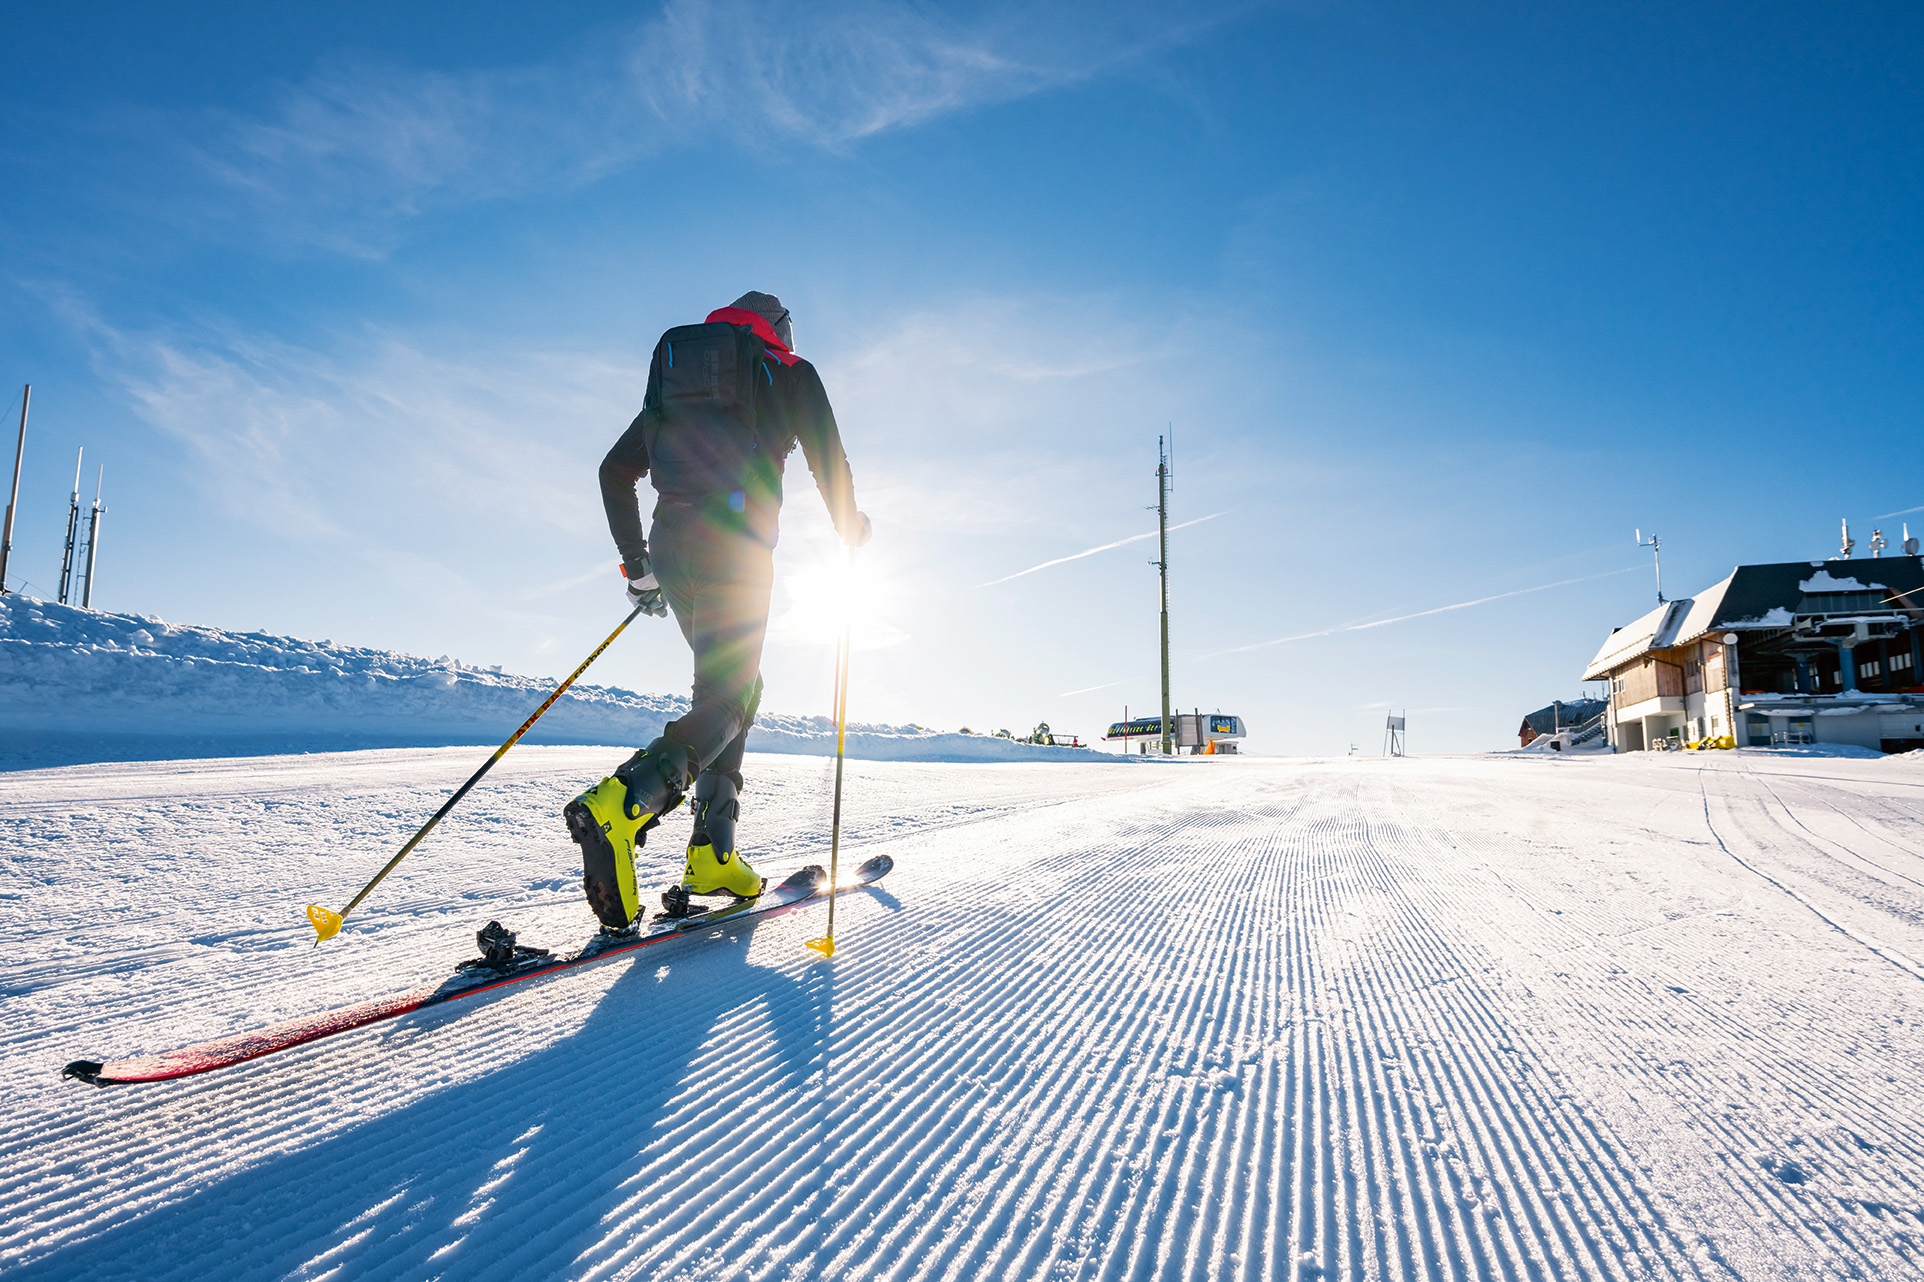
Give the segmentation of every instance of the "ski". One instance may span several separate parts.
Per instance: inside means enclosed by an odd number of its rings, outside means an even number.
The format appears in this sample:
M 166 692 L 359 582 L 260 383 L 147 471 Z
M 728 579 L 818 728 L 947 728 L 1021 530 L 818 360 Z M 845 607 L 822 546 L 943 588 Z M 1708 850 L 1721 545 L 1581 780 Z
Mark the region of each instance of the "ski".
M 560 956 L 515 944 L 513 935 L 493 923 L 479 934 L 484 955 L 462 964 L 455 975 L 442 983 L 278 1023 L 268 1027 L 154 1055 L 114 1061 L 75 1061 L 64 1068 L 61 1076 L 101 1087 L 171 1080 L 225 1068 L 341 1033 L 535 978 L 558 973 L 735 922 L 781 915 L 813 901 L 873 884 L 893 868 L 893 858 L 881 854 L 862 863 L 851 880 L 829 890 L 826 871 L 816 864 L 802 869 L 758 897 L 683 918 L 659 916 L 644 929 L 604 931 L 575 953 Z

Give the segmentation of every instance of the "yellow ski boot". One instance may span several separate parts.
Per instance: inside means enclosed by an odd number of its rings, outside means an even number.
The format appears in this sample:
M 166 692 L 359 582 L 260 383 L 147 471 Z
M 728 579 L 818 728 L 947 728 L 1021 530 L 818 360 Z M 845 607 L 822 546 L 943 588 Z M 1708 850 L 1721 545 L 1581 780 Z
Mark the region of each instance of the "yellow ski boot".
M 658 738 L 617 771 L 563 807 L 571 837 L 581 848 L 584 868 L 583 889 L 592 910 L 605 926 L 619 931 L 633 922 L 641 910 L 635 875 L 636 853 L 644 846 L 646 832 L 658 825 L 661 816 L 679 805 L 686 787 L 686 750 Z
M 693 809 L 695 825 L 687 853 L 681 887 L 663 894 L 664 907 L 672 917 L 688 913 L 689 895 L 730 894 L 741 900 L 760 896 L 766 883 L 735 849 L 735 830 L 738 806 L 736 785 L 731 777 L 712 772 L 703 774 L 697 782 Z

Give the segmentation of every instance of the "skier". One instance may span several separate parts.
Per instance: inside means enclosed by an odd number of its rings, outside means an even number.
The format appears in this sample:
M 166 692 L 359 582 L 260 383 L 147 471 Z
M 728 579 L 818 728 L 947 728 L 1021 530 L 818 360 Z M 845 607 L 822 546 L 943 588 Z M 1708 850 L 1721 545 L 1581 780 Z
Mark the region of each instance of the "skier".
M 693 652 L 693 689 L 690 710 L 606 778 L 563 808 L 570 835 L 583 851 L 585 897 L 604 926 L 624 929 L 640 912 L 634 860 L 648 832 L 694 788 L 693 826 L 680 885 L 661 897 L 670 915 L 686 914 L 688 894 L 760 895 L 764 883 L 737 850 L 735 833 L 745 740 L 763 693 L 759 667 L 769 609 L 785 457 L 799 443 L 840 537 L 856 548 L 870 540 L 872 524 L 855 506 L 852 478 L 827 393 L 814 366 L 794 354 L 790 315 L 774 295 L 751 291 L 698 324 L 668 330 L 655 347 L 642 410 L 603 460 L 598 474 L 609 526 L 622 560 L 629 602 L 660 618 L 671 610 Z M 651 540 L 644 538 L 636 487 L 646 474 L 657 492 Z

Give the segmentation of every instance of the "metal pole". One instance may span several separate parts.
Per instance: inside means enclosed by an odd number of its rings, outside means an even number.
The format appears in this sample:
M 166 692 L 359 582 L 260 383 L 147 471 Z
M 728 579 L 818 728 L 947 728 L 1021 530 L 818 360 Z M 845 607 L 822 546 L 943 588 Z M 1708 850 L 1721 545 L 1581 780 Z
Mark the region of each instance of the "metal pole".
M 91 608 L 91 598 L 95 583 L 95 569 L 101 517 L 105 510 L 100 501 L 101 488 L 104 484 L 104 466 L 102 464 L 97 482 L 96 498 L 91 508 L 85 563 L 85 574 L 81 604 L 82 608 Z
M 827 929 L 824 937 L 804 941 L 805 947 L 831 959 L 835 952 L 835 912 L 839 871 L 839 836 L 842 807 L 847 709 L 849 658 L 852 647 L 852 607 L 845 599 L 843 627 L 838 647 L 835 695 L 835 709 L 837 732 L 835 777 L 831 829 L 831 859 L 828 888 L 829 896 Z M 854 549 L 850 548 L 847 553 L 848 574 L 844 583 L 853 583 Z
M 1173 755 L 1170 695 L 1169 628 L 1168 596 L 1167 509 L 1168 461 L 1163 438 L 1159 438 L 1158 488 L 1159 492 L 1159 571 L 1161 595 L 1161 612 L 1160 619 L 1162 755 Z
M 27 384 L 23 386 L 23 395 L 11 495 L 5 511 L 4 530 L 0 534 L 0 595 L 7 591 L 7 569 L 13 542 L 13 532 L 24 450 L 24 442 L 30 397 L 31 385 Z
M 645 607 L 638 604 L 616 628 L 547 698 L 467 781 L 460 787 L 338 914 L 312 903 L 307 906 L 306 915 L 317 933 L 316 945 L 338 934 L 345 918 L 428 834 L 553 705 L 573 683 L 619 636 Z
M 57 599 L 61 605 L 68 602 L 73 579 L 74 557 L 79 529 L 79 487 L 84 449 L 77 451 L 76 472 L 70 498 L 70 506 Z

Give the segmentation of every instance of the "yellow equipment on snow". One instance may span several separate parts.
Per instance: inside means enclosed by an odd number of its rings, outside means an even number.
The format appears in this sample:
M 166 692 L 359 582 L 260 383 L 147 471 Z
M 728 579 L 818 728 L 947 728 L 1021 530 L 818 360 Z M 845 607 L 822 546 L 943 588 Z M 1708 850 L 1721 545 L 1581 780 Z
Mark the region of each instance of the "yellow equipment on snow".
M 620 779 L 610 775 L 563 809 L 572 834 L 583 851 L 585 889 L 592 908 L 603 923 L 619 930 L 633 921 L 641 909 L 635 874 L 635 853 L 641 844 L 640 834 L 658 818 L 654 812 L 644 812 L 629 804 L 630 790 Z
M 688 846 L 682 885 L 690 894 L 710 894 L 726 892 L 741 898 L 754 898 L 762 892 L 764 881 L 737 852 L 717 852 L 713 844 L 705 842 Z

